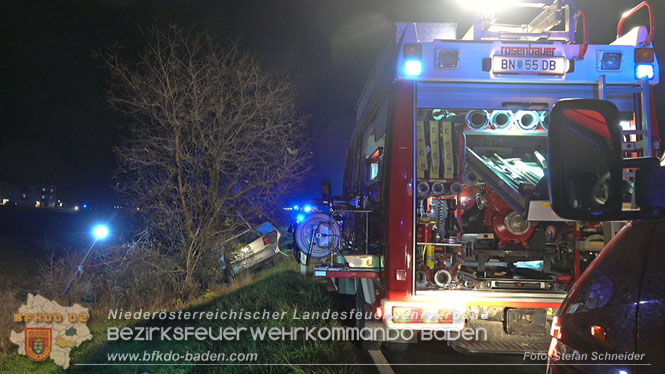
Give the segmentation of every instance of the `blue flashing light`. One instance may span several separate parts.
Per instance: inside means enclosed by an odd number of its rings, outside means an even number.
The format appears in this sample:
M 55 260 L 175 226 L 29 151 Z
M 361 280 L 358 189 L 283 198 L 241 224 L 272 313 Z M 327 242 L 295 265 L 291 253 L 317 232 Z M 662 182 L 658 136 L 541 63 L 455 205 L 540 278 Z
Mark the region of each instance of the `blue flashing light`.
M 640 64 L 636 65 L 635 75 L 636 79 L 641 79 L 645 78 L 652 79 L 654 76 L 654 66 L 650 64 Z
M 87 209 L 88 205 L 87 207 L 87 204 L 84 204 L 82 205 L 83 209 Z
M 303 211 L 306 213 L 307 213 L 311 212 L 312 208 L 312 206 L 310 205 L 306 205 L 303 207 Z
M 298 210 L 299 206 L 296 204 L 297 205 L 293 205 L 293 210 Z
M 97 240 L 103 240 L 108 237 L 109 233 L 109 229 L 108 226 L 101 224 L 97 224 L 99 225 L 94 226 L 92 232 L 93 237 Z
M 404 71 L 407 76 L 419 76 L 422 72 L 422 65 L 420 60 L 416 60 L 410 59 L 412 60 L 406 60 L 404 64 Z
M 304 221 L 305 217 L 306 216 L 302 214 L 298 214 L 296 218 L 296 222 L 298 223 L 302 223 Z

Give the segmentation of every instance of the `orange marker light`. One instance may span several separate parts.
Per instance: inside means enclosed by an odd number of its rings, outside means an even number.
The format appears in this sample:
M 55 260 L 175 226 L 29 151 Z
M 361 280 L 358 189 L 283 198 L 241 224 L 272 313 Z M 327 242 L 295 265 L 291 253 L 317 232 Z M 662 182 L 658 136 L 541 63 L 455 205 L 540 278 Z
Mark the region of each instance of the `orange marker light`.
M 653 63 L 654 61 L 654 49 L 652 48 L 639 48 L 635 49 L 635 62 L 638 63 Z
M 595 326 L 591 326 L 590 331 L 591 335 L 596 339 L 600 341 L 605 341 L 607 337 L 607 329 L 604 329 L 606 328 L 600 326 L 594 325 Z
M 383 311 L 383 307 L 381 306 L 379 306 L 376 308 L 375 315 L 377 319 L 382 319 L 384 314 Z

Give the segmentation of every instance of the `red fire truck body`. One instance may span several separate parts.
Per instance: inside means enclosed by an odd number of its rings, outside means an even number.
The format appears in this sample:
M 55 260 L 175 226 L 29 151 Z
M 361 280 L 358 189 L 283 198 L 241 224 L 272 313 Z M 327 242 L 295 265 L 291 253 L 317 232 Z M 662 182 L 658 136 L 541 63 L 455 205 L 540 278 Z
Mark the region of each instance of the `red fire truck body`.
M 623 21 L 645 5 L 641 5 L 620 19 L 617 41 L 609 45 L 588 44 L 584 15 L 569 1 L 556 1 L 548 5 L 521 4 L 529 11 L 538 6 L 535 18 L 525 25 L 499 24 L 493 15 L 479 15 L 474 26 L 459 40 L 454 24 L 396 23 L 395 38 L 373 69 L 357 106 L 357 124 L 347 155 L 343 198 L 328 198 L 298 215 L 296 259 L 305 264 L 315 259 L 314 275 L 335 279 L 340 293 L 357 294 L 358 309 L 379 312 L 379 323 L 391 329 L 458 330 L 466 327 L 486 329 L 485 338 L 448 342 L 463 352 L 498 352 L 547 351 L 550 320 L 586 261 L 599 251 L 619 227 L 609 224 L 565 222 L 550 210 L 546 181 L 546 141 L 549 111 L 558 100 L 569 98 L 598 98 L 612 101 L 621 110 L 625 153 L 654 157 L 661 151 L 651 88 L 659 81 L 658 64 L 652 48 L 653 28 L 639 27 L 623 35 Z M 576 32 L 578 23 L 583 23 L 583 32 Z M 576 33 L 584 40 L 576 44 Z

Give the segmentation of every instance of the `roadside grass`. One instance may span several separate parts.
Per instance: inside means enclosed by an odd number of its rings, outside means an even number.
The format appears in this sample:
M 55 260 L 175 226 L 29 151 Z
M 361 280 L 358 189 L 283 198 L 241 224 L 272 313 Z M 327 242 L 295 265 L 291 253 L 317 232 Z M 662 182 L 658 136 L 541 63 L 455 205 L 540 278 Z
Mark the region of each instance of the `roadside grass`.
M 94 339 L 84 343 L 70 354 L 72 364 L 66 373 L 163 373 L 174 374 L 197 373 L 243 373 L 250 372 L 273 373 L 353 373 L 358 371 L 353 367 L 340 365 L 345 363 L 352 364 L 361 361 L 361 352 L 349 341 L 331 341 L 305 340 L 303 332 L 294 340 L 273 340 L 268 338 L 253 340 L 249 332 L 243 333 L 240 340 L 228 341 L 197 340 L 179 341 L 166 341 L 156 340 L 145 342 L 124 341 L 107 342 L 107 327 L 139 326 L 182 327 L 194 326 L 215 328 L 224 327 L 268 328 L 277 327 L 288 331 L 293 327 L 333 328 L 343 326 L 339 321 L 315 319 L 309 320 L 293 320 L 294 311 L 320 312 L 337 309 L 335 301 L 320 282 L 310 277 L 305 278 L 297 272 L 297 264 L 284 260 L 276 267 L 251 276 L 243 277 L 229 287 L 215 289 L 187 306 L 188 311 L 253 311 L 286 312 L 284 319 L 241 319 L 182 321 L 169 321 L 153 320 L 145 322 L 109 320 L 93 321 L 89 324 Z M 257 354 L 257 360 L 250 362 L 225 362 L 236 365 L 210 366 L 174 365 L 163 362 L 158 366 L 79 366 L 75 364 L 109 364 L 108 353 L 138 353 L 142 358 L 144 353 L 153 351 L 177 353 L 183 355 L 187 352 L 195 353 L 223 353 L 228 357 L 231 353 Z M 50 361 L 35 363 L 23 356 L 15 354 L 0 360 L 0 371 L 10 373 L 32 373 L 43 374 L 60 373 L 64 371 Z M 336 364 L 331 367 L 324 364 Z

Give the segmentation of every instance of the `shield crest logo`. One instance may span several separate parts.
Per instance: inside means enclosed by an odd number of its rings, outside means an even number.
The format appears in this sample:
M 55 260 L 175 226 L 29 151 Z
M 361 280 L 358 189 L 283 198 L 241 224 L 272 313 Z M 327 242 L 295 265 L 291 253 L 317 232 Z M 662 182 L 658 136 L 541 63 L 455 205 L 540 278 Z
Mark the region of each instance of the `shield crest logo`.
M 52 328 L 25 328 L 25 348 L 26 354 L 32 361 L 43 361 L 49 357 L 52 349 Z

